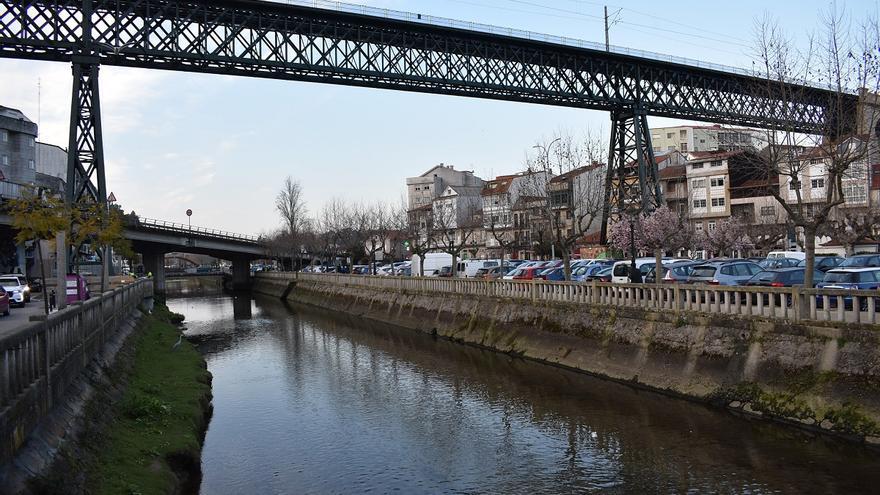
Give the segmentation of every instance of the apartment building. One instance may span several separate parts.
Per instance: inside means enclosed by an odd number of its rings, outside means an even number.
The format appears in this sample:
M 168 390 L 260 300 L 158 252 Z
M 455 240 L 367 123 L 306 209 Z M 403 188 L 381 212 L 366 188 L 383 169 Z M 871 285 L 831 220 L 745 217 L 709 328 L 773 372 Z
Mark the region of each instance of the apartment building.
M 827 148 L 815 147 L 807 150 L 792 159 L 789 166 L 780 178 L 780 185 L 783 189 L 782 197 L 792 204 L 802 203 L 806 205 L 808 214 L 815 204 L 825 202 L 828 196 L 828 188 L 832 186 L 828 181 L 828 169 L 832 159 L 827 153 Z M 869 155 L 864 148 L 869 145 L 868 140 L 863 137 L 853 137 L 843 142 L 840 146 L 850 150 L 853 155 L 860 157 L 851 164 L 841 179 L 844 203 L 839 208 L 863 208 L 871 205 L 869 192 L 872 185 L 869 175 Z
M 467 186 L 450 186 L 446 187 L 440 195 L 432 203 L 432 215 L 434 227 L 455 229 L 468 224 L 482 205 L 481 192 L 483 187 Z
M 692 220 L 697 231 L 707 230 L 712 232 L 719 220 L 730 216 L 729 175 L 729 160 L 742 152 L 716 152 L 693 152 L 689 154 L 690 158 L 686 166 L 686 174 L 689 202 L 689 215 Z
M 408 201 L 408 209 L 411 210 L 429 205 L 445 191 L 447 187 L 483 187 L 484 181 L 474 175 L 472 171 L 463 171 L 455 170 L 453 166 L 441 163 L 417 177 L 406 178 Z
M 519 174 L 499 176 L 485 184 L 481 191 L 482 203 L 483 226 L 486 231 L 486 248 L 499 248 L 501 244 L 512 241 L 513 217 L 512 208 L 521 195 L 538 196 L 546 197 L 547 182 L 550 178 L 547 172 L 532 172 L 528 171 Z
M 22 112 L 16 109 L 0 106 L 0 172 L 7 182 L 19 185 L 27 185 L 34 184 L 36 177 L 36 147 L 37 125 L 26 117 Z
M 676 150 L 682 153 L 718 151 L 729 151 L 741 149 L 759 149 L 763 147 L 762 143 L 767 140 L 763 137 L 764 131 L 742 128 L 723 127 L 719 125 L 710 126 L 681 126 L 657 128 L 651 128 L 651 140 L 654 153 L 670 150 Z
M 607 168 L 605 164 L 594 163 L 590 165 L 580 167 L 554 177 L 549 180 L 548 191 L 550 206 L 559 217 L 559 222 L 567 236 L 579 234 L 587 235 L 601 230 L 602 214 L 605 203 L 605 184 Z

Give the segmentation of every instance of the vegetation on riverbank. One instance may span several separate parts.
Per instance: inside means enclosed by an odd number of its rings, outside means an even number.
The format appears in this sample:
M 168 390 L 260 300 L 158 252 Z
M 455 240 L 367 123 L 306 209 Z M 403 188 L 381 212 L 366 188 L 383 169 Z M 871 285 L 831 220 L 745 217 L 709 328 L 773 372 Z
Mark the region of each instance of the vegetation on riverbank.
M 182 320 L 182 316 L 174 314 L 163 305 L 156 305 L 152 313 L 144 318 L 144 327 L 135 337 L 135 355 L 125 391 L 113 408 L 114 419 L 105 433 L 100 450 L 86 475 L 89 493 L 165 494 L 180 491 L 187 492 L 187 485 L 198 487 L 200 472 L 200 457 L 201 445 L 210 410 L 210 374 L 200 353 L 184 339 L 175 347 L 181 335 L 179 328 L 171 323 Z

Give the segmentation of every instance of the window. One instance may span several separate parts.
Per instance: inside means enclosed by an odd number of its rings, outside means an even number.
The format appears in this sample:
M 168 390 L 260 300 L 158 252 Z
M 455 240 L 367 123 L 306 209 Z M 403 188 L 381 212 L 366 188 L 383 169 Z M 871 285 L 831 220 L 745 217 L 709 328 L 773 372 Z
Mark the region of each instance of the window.
M 680 151 L 685 152 L 689 151 L 688 150 L 688 148 L 687 143 L 680 143 Z
M 724 180 L 726 180 L 722 177 L 720 178 L 714 178 L 710 179 L 710 186 L 713 187 L 723 187 L 724 185 Z
M 33 137 L 28 137 L 28 145 L 31 149 L 32 148 L 35 146 L 35 138 Z
M 29 169 L 35 169 L 35 165 L 34 160 L 30 160 L 29 159 L 28 164 Z
M 9 165 L 9 160 L 8 156 L 4 155 L 3 157 L 2 155 L 2 161 L 0 161 L 1 164 L 2 162 L 2 165 L 7 166 Z
M 724 207 L 725 205 L 725 198 L 712 198 L 711 203 L 713 207 Z
M 713 232 L 715 230 L 716 226 L 716 222 L 714 221 L 709 221 L 707 227 L 709 232 Z
M 722 165 L 722 161 L 720 160 L 714 160 L 716 161 L 712 161 L 710 164 L 711 167 L 718 167 Z
M 660 135 L 658 134 L 652 134 L 651 137 L 652 140 L 656 140 L 660 139 Z
M 674 182 L 670 181 L 666 183 L 666 192 L 669 193 L 674 193 L 676 188 L 676 184 Z
M 666 138 L 669 139 L 673 139 L 674 137 L 674 133 L 670 132 L 666 134 Z
M 667 150 L 674 150 L 675 148 L 675 146 L 670 146 L 672 145 L 668 146 L 667 145 Z
M 700 199 L 696 200 L 693 200 L 693 206 L 695 209 L 700 208 L 706 208 L 707 202 L 705 199 Z
M 859 179 L 867 179 L 867 163 L 858 163 L 856 164 L 852 164 L 847 172 L 844 177 L 846 178 Z
M 679 133 L 680 139 L 686 139 L 687 135 L 687 131 L 685 130 L 680 130 Z
M 789 185 L 789 189 L 792 190 L 798 190 L 800 187 L 800 181 L 790 180 Z
M 867 201 L 867 196 L 866 185 L 844 185 L 843 190 L 845 202 L 853 204 L 866 203 Z
M 818 178 L 816 179 L 811 179 L 811 188 L 813 189 L 817 189 L 824 188 L 825 186 L 825 179 L 823 178 Z
M 775 216 L 776 214 L 775 206 L 763 206 L 760 210 L 760 215 L 763 216 Z
M 692 164 L 692 169 L 702 169 L 704 165 L 703 163 L 696 163 Z
M 809 162 L 809 164 L 817 164 L 821 163 L 821 160 L 817 159 L 810 159 Z
M 4 129 L 5 130 L 0 130 L 0 141 L 4 142 L 8 142 L 9 140 L 9 133 L 8 131 Z
M 705 188 L 705 179 L 693 179 L 691 185 L 692 189 L 700 189 Z
M 700 143 L 703 144 L 707 141 L 704 139 L 700 139 Z

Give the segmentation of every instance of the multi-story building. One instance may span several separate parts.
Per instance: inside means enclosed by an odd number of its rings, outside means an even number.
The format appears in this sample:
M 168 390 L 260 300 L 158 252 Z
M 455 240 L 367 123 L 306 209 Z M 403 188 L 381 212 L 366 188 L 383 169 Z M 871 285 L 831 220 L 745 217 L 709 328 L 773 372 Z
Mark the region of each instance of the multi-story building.
M 546 196 L 547 183 L 550 175 L 545 171 L 531 172 L 527 171 L 516 175 L 499 176 L 485 184 L 481 192 L 482 200 L 483 226 L 486 231 L 486 249 L 499 249 L 504 244 L 512 242 L 513 236 L 513 216 L 512 209 L 521 195 L 536 196 Z
M 432 213 L 433 223 L 435 227 L 456 229 L 467 224 L 472 221 L 474 213 L 481 209 L 482 204 L 481 195 L 482 187 L 468 186 L 450 186 L 446 187 L 443 191 L 432 203 Z
M 742 152 L 692 152 L 686 167 L 686 174 L 690 207 L 689 216 L 692 220 L 697 231 L 707 230 L 712 231 L 720 219 L 730 216 L 729 177 L 729 160 Z
M 0 172 L 8 182 L 19 185 L 27 185 L 34 184 L 36 171 L 36 147 L 37 125 L 26 117 L 21 111 L 0 105 Z
M 760 149 L 765 140 L 764 132 L 752 129 L 723 127 L 719 125 L 705 126 L 691 126 L 660 127 L 651 129 L 651 143 L 655 152 L 671 150 L 676 150 L 682 153 L 717 151 L 722 150 L 727 151 L 741 149 Z
M 509 247 L 512 257 L 518 259 L 539 259 L 551 252 L 551 237 L 549 221 L 546 214 L 547 202 L 547 197 L 543 196 L 520 195 L 512 208 L 513 224 L 512 231 L 513 241 Z
M 484 181 L 474 175 L 472 171 L 456 171 L 453 166 L 441 163 L 419 176 L 406 179 L 408 199 L 408 209 L 410 210 L 429 205 L 445 191 L 447 187 L 483 187 Z
M 549 180 L 548 191 L 550 205 L 558 220 L 556 225 L 564 229 L 564 235 L 568 237 L 575 235 L 584 236 L 601 231 L 602 218 L 605 202 L 605 184 L 607 168 L 605 164 L 594 163 L 590 165 L 580 167 L 554 177 Z

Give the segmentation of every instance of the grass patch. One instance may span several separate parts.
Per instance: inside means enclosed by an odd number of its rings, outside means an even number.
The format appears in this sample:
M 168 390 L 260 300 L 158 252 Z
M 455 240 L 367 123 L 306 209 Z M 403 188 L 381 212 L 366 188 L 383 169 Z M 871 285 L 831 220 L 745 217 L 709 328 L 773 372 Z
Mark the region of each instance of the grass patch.
M 172 350 L 180 335 L 180 330 L 170 322 L 182 320 L 182 316 L 171 312 L 163 305 L 157 305 L 151 314 L 142 319 L 144 327 L 135 337 L 135 356 L 128 384 L 121 401 L 114 406 L 114 420 L 107 430 L 95 462 L 88 466 L 87 492 L 101 494 L 171 494 L 180 482 L 179 473 L 199 464 L 201 445 L 201 436 L 205 426 L 205 409 L 210 398 L 210 375 L 205 368 L 201 354 L 185 339 L 176 349 Z

